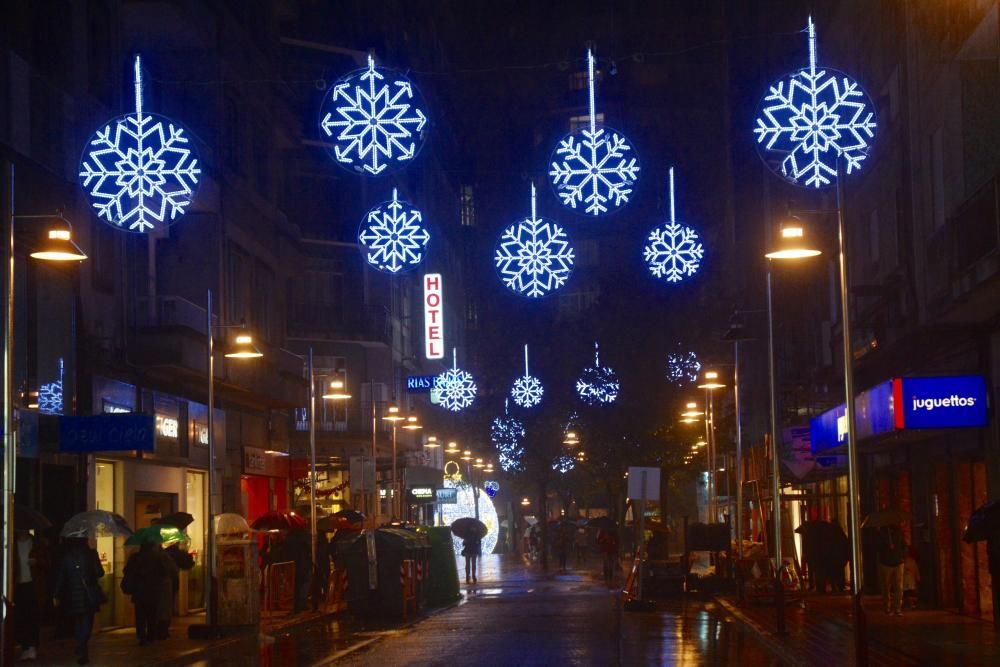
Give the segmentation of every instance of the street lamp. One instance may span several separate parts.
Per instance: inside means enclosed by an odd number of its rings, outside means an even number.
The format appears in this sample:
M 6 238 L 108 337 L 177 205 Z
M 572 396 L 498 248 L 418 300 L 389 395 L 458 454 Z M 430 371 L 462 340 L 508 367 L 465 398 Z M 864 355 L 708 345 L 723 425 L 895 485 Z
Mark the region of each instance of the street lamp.
M 742 537 L 743 533 L 743 476 L 742 453 L 742 434 L 740 392 L 740 365 L 739 360 L 740 342 L 750 340 L 750 336 L 746 333 L 746 329 L 741 312 L 736 312 L 730 319 L 729 329 L 721 338 L 726 341 L 732 341 L 734 345 L 734 405 L 736 428 L 736 504 L 735 519 L 736 527 L 735 534 L 737 542 L 737 559 L 743 559 Z M 743 598 L 743 587 L 740 582 L 738 592 L 741 602 Z M 742 583 L 742 576 L 738 580 Z
M 398 520 L 398 515 L 396 510 L 397 498 L 398 495 L 396 490 L 397 484 L 397 423 L 407 419 L 400 412 L 398 405 L 391 402 L 387 408 L 387 414 L 382 419 L 392 424 L 392 480 L 391 484 L 392 496 L 391 500 L 392 520 Z
M 778 445 L 779 441 L 776 399 L 776 376 L 773 315 L 773 260 L 795 260 L 819 256 L 821 252 L 809 243 L 804 227 L 798 219 L 792 218 L 781 226 L 777 247 L 764 255 L 768 260 L 767 275 L 768 357 L 770 426 L 772 455 L 772 496 L 773 534 L 775 558 L 775 599 L 777 618 L 777 632 L 782 635 L 785 631 L 784 602 L 784 590 L 780 575 L 783 570 L 780 468 Z M 848 388 L 848 409 L 853 411 L 852 392 Z M 852 516 L 856 522 L 857 508 L 852 506 Z M 845 360 L 845 365 L 849 367 L 849 360 Z M 855 552 L 855 564 L 858 556 Z M 845 327 L 845 337 L 848 335 Z
M 4 440 L 3 463 L 3 519 L 2 554 L 2 585 L 0 589 L 7 601 L 12 600 L 14 595 L 13 558 L 16 475 L 16 426 L 14 420 L 14 387 L 13 377 L 15 268 L 14 224 L 16 220 L 30 219 L 50 221 L 42 247 L 31 253 L 30 257 L 43 261 L 81 261 L 87 258 L 86 254 L 72 241 L 69 222 L 59 214 L 53 215 L 15 215 L 15 169 L 12 162 L 9 167 L 10 207 L 7 235 L 7 296 L 4 338 L 4 404 L 3 427 Z M 11 626 L 7 603 L 0 603 L 0 647 L 9 640 L 8 633 Z
M 345 383 L 341 380 L 331 380 L 327 390 L 322 396 L 323 399 L 330 400 L 347 400 L 352 398 L 352 395 L 345 390 Z
M 445 450 L 445 454 L 453 455 L 457 454 L 461 451 L 456 442 L 450 441 L 447 446 Z
M 436 435 L 428 435 L 426 441 L 424 445 L 427 448 L 440 448 L 440 443 L 438 443 Z
M 709 506 L 710 522 L 715 524 L 718 520 L 717 493 L 715 486 L 716 450 L 714 419 L 714 405 L 712 393 L 714 390 L 724 388 L 726 385 L 720 381 L 718 372 L 710 370 L 704 373 L 702 381 L 697 387 L 706 391 L 706 409 L 705 413 L 706 433 L 706 439 L 708 446 L 709 470 Z

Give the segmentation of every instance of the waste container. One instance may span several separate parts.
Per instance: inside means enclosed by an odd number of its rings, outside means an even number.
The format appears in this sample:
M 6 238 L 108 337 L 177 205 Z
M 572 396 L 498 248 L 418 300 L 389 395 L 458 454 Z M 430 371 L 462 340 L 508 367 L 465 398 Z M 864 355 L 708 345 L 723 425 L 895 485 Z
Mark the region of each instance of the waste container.
M 215 571 L 217 610 L 217 622 L 220 626 L 243 627 L 256 627 L 259 622 L 259 596 L 260 576 L 255 545 L 251 539 L 251 531 L 245 519 L 239 515 L 226 513 L 215 517 Z
M 404 561 L 414 561 L 414 577 L 417 571 L 416 563 L 421 563 L 421 574 L 427 573 L 431 549 L 426 536 L 414 530 L 399 528 L 380 528 L 373 532 L 369 530 L 358 533 L 338 532 L 331 544 L 334 550 L 338 566 L 346 569 L 348 581 L 347 596 L 348 610 L 361 615 L 397 616 L 404 614 L 403 585 L 401 571 Z M 370 575 L 368 545 L 369 535 L 373 535 L 376 564 L 374 586 Z M 427 604 L 427 588 L 418 582 L 416 586 L 418 608 Z
M 416 563 L 424 557 L 427 546 L 426 538 L 415 531 L 401 528 L 381 528 L 376 531 L 376 549 L 378 564 L 377 606 L 383 615 L 404 615 L 404 604 L 403 595 L 404 591 L 403 576 L 401 569 L 404 561 L 412 561 Z
M 426 535 L 430 552 L 429 559 L 429 564 L 426 569 L 422 588 L 427 607 L 435 607 L 445 605 L 461 599 L 457 568 L 453 547 L 451 528 L 444 526 L 437 527 L 422 527 L 417 530 Z

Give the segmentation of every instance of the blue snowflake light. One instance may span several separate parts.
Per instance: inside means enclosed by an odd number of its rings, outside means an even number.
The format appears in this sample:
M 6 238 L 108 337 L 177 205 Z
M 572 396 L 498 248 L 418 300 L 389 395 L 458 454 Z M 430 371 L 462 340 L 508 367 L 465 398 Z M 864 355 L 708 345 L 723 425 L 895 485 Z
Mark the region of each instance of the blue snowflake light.
M 404 165 L 413 159 L 422 147 L 427 118 L 419 92 L 406 77 L 387 69 L 376 67 L 373 56 L 369 55 L 367 67 L 353 72 L 339 79 L 325 96 L 320 112 L 320 127 L 325 136 L 334 141 L 330 153 L 337 163 L 354 173 L 377 176 L 394 167 Z
M 58 358 L 58 379 L 52 382 L 40 385 L 38 396 L 38 411 L 44 414 L 62 414 L 64 405 L 64 362 L 62 358 Z
M 694 229 L 677 223 L 675 214 L 674 171 L 672 166 L 669 171 L 670 222 L 654 228 L 647 237 L 646 244 L 643 249 L 643 256 L 649 270 L 653 276 L 669 283 L 675 283 L 695 274 L 704 255 L 704 249 Z
M 381 204 L 371 209 L 367 214 L 359 229 L 358 240 L 370 265 L 381 271 L 395 274 L 415 267 L 423 260 L 426 247 L 430 239 L 429 233 L 423 226 L 422 214 L 417 208 L 407 202 L 399 200 L 397 191 L 394 187 L 392 200 Z
M 679 351 L 667 354 L 666 371 L 667 380 L 676 385 L 681 385 L 693 383 L 697 380 L 702 367 L 695 353 L 690 351 L 685 352 Z
M 529 374 L 528 357 L 528 347 L 526 343 L 524 347 L 525 367 L 525 374 L 516 379 L 512 388 L 511 393 L 514 402 L 521 407 L 526 408 L 531 408 L 541 403 L 544 391 L 541 381 Z
M 141 58 L 136 55 L 134 67 L 135 112 L 119 116 L 97 131 L 89 140 L 81 161 L 79 178 L 98 217 L 110 225 L 130 232 L 143 233 L 159 231 L 182 216 L 196 194 L 201 170 L 186 131 L 182 126 L 164 117 L 143 111 Z
M 553 471 L 559 472 L 561 474 L 565 474 L 573 470 L 576 465 L 576 461 L 573 456 L 565 455 L 559 455 L 554 460 L 551 467 Z
M 458 412 L 471 406 L 475 400 L 477 392 L 477 387 L 471 373 L 457 368 L 457 350 L 453 347 L 453 367 L 438 375 L 435 382 L 435 386 L 439 393 L 439 405 L 452 412 Z
M 599 347 L 595 341 L 595 365 L 584 369 L 576 384 L 576 390 L 582 401 L 589 405 L 609 405 L 616 400 L 620 391 L 620 383 L 614 370 L 609 367 L 601 367 L 599 359 Z
M 847 175 L 861 167 L 875 136 L 876 126 L 874 107 L 869 97 L 855 80 L 838 71 L 817 66 L 815 26 L 810 15 L 808 23 L 809 66 L 776 81 L 770 87 L 758 110 L 754 132 L 760 154 L 771 169 L 793 183 L 819 189 L 831 185 L 838 175 L 838 159 L 843 158 Z
M 592 52 L 588 50 L 589 108 L 589 125 L 572 132 L 561 139 L 553 153 L 549 173 L 552 186 L 564 206 L 574 210 L 582 209 L 586 215 L 599 216 L 619 209 L 628 203 L 639 175 L 640 167 L 633 147 L 625 136 L 613 129 L 597 126 L 596 115 L 594 70 L 595 60 Z
M 508 288 L 520 295 L 532 298 L 542 297 L 564 285 L 573 271 L 574 261 L 574 251 L 570 244 L 569 238 L 564 229 L 550 219 L 538 217 L 536 209 L 536 191 L 532 183 L 531 192 L 531 216 L 506 228 L 496 245 L 494 261 L 501 279 Z

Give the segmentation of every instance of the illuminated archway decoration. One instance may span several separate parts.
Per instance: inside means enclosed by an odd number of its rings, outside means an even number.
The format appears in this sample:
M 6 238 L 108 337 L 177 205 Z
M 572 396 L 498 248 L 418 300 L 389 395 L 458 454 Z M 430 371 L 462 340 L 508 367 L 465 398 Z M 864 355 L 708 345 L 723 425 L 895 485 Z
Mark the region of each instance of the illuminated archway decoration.
M 430 234 L 424 226 L 421 211 L 408 202 L 399 200 L 398 191 L 394 187 L 392 200 L 378 205 L 370 210 L 359 228 L 358 239 L 368 263 L 380 271 L 394 274 L 414 268 L 423 261 Z
M 540 404 L 544 393 L 544 389 L 540 380 L 530 374 L 528 360 L 528 345 L 525 344 L 524 349 L 525 371 L 524 375 L 516 379 L 511 391 L 511 395 L 515 403 L 521 407 L 526 408 L 530 408 Z
M 598 343 L 595 342 L 595 365 L 584 369 L 576 384 L 576 390 L 582 401 L 589 405 L 609 405 L 616 400 L 620 391 L 620 383 L 616 374 L 612 368 L 600 366 Z
M 505 400 L 505 411 L 503 416 L 496 417 L 491 423 L 490 432 L 490 440 L 497 450 L 498 456 L 498 462 L 502 470 L 506 472 L 523 472 L 523 461 L 525 452 L 524 441 L 526 434 L 524 423 L 509 414 L 507 400 Z
M 695 353 L 690 351 L 678 351 L 667 354 L 666 371 L 667 380 L 673 384 L 680 386 L 693 383 L 697 380 L 702 367 Z
M 613 129 L 597 125 L 595 95 L 594 57 L 592 51 L 588 49 L 589 124 L 566 135 L 559 142 L 552 155 L 549 176 L 552 185 L 563 206 L 593 216 L 599 216 L 616 211 L 628 203 L 641 168 L 632 144 L 624 135 Z
M 537 215 L 535 185 L 531 184 L 531 216 L 507 227 L 498 241 L 494 256 L 494 262 L 503 283 L 511 290 L 519 295 L 531 298 L 543 297 L 564 285 L 572 273 L 574 264 L 574 252 L 566 231 L 554 221 Z
M 669 171 L 669 190 L 670 222 L 656 227 L 648 234 L 643 251 L 643 257 L 651 274 L 655 277 L 670 283 L 675 283 L 694 275 L 699 268 L 704 255 L 704 249 L 695 230 L 677 222 L 675 214 L 674 170 L 672 166 Z
M 137 54 L 134 65 L 135 111 L 113 119 L 90 138 L 82 156 L 79 172 L 80 182 L 99 218 L 113 227 L 136 233 L 153 233 L 161 230 L 181 217 L 195 197 L 202 172 L 188 133 L 181 125 L 167 118 L 144 110 L 141 58 Z
M 386 68 L 376 67 L 373 56 L 369 54 L 367 67 L 352 72 L 339 79 L 326 94 L 320 110 L 320 128 L 323 134 L 333 144 L 329 152 L 337 163 L 352 173 L 377 176 L 408 163 L 415 158 L 424 143 L 427 118 L 425 107 L 418 90 L 405 76 Z
M 838 160 L 843 158 L 846 174 L 861 168 L 876 134 L 876 119 L 873 103 L 858 82 L 836 70 L 818 67 L 815 27 L 811 15 L 808 22 L 809 65 L 774 82 L 759 106 L 754 131 L 757 141 L 758 152 L 771 169 L 790 182 L 807 187 L 820 188 L 832 185 L 838 176 Z
M 470 372 L 457 368 L 457 349 L 453 348 L 453 367 L 438 375 L 435 385 L 439 393 L 439 405 L 452 412 L 458 412 L 469 407 L 474 403 L 478 389 Z
M 450 525 L 456 520 L 463 517 L 475 517 L 476 501 L 474 497 L 472 486 L 462 481 L 457 481 L 451 478 L 446 478 L 443 482 L 445 488 L 457 488 L 457 502 L 453 504 L 441 504 L 443 525 Z M 479 520 L 487 526 L 487 533 L 482 542 L 482 551 L 484 555 L 491 554 L 496 546 L 499 534 L 499 522 L 496 510 L 492 500 L 484 488 L 479 488 L 478 495 Z M 462 545 L 462 540 L 453 535 L 453 545 L 456 557 L 461 555 Z

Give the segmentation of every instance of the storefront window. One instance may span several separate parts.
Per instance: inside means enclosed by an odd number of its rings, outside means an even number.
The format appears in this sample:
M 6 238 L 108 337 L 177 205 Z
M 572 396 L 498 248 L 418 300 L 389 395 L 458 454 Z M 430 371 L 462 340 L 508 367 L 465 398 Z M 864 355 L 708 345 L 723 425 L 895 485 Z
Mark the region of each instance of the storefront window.
M 197 609 L 205 607 L 205 578 L 204 555 L 207 526 L 206 497 L 205 490 L 205 472 L 189 471 L 186 474 L 186 504 L 187 510 L 194 518 L 193 523 L 188 527 L 187 532 L 191 540 L 189 550 L 194 559 L 195 564 L 188 576 L 188 609 Z
M 121 575 L 116 567 L 115 548 L 115 537 L 97 537 L 96 546 L 105 575 L 99 582 L 109 602 L 102 606 L 99 612 L 100 626 L 106 626 L 113 625 L 115 616 L 116 590 L 115 580 Z M 96 464 L 95 487 L 95 505 L 96 509 L 115 512 L 116 463 L 98 460 Z

